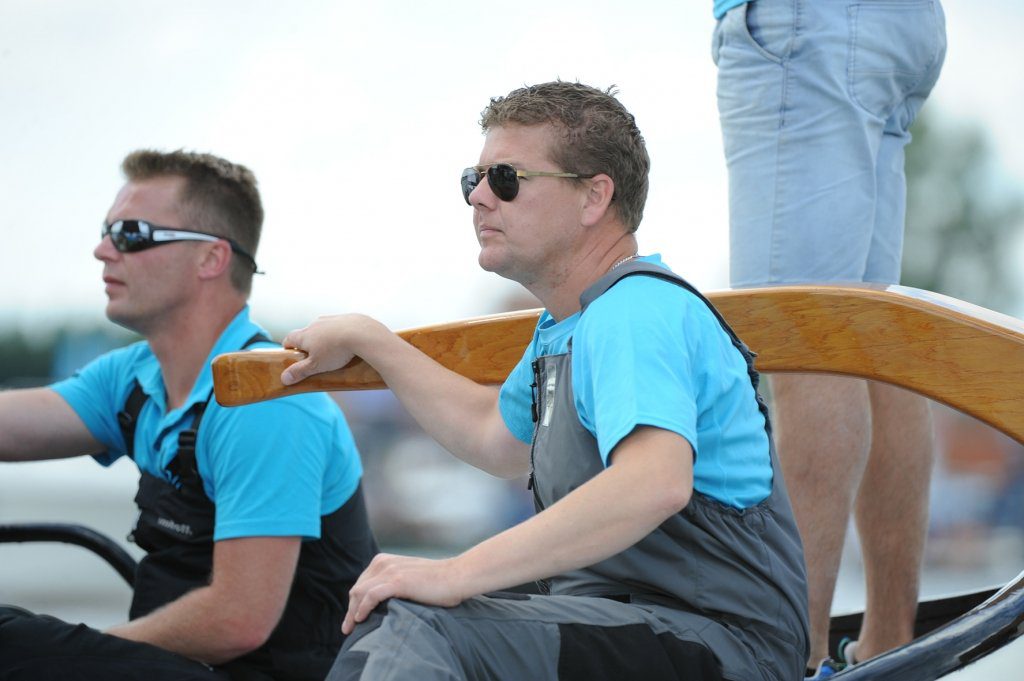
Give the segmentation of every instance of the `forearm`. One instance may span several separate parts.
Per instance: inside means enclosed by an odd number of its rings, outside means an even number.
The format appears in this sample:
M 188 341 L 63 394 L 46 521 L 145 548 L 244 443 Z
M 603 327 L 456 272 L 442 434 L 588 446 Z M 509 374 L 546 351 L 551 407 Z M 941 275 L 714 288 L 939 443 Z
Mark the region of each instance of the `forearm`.
M 609 486 L 602 480 L 589 487 L 579 488 L 556 504 L 526 521 L 479 544 L 453 559 L 452 569 L 463 578 L 467 596 L 480 594 L 546 578 L 597 563 L 631 546 L 651 532 L 668 516 L 659 512 L 637 513 L 622 495 L 629 491 L 616 486 Z
M 48 387 L 0 392 L 0 461 L 25 461 L 62 458 L 101 451 L 103 447 L 91 434 L 75 412 L 62 397 Z
M 654 428 L 639 427 L 623 441 L 612 454 L 613 465 L 529 520 L 494 537 L 453 558 L 440 561 L 378 553 L 350 591 L 349 608 L 341 629 L 351 634 L 356 624 L 363 621 L 378 603 L 396 596 L 434 605 L 451 606 L 473 596 L 591 565 L 630 547 L 650 533 L 667 518 L 687 506 L 692 490 L 692 451 L 686 440 L 674 433 Z
M 479 468 L 498 476 L 509 477 L 525 473 L 529 464 L 529 447 L 515 440 L 502 421 L 498 409 L 498 388 L 481 385 L 445 368 L 374 320 L 365 317 L 365 322 L 353 329 L 352 348 L 355 354 L 374 367 L 410 414 L 431 436 L 456 456 Z
M 173 602 L 143 617 L 108 629 L 106 633 L 130 640 L 148 643 L 193 659 L 210 664 L 220 664 L 234 659 L 255 649 L 265 641 L 265 637 L 254 634 L 254 628 L 241 603 L 225 603 L 215 595 L 211 587 L 204 587 L 195 590 Z
M 301 544 L 300 537 L 248 537 L 215 542 L 214 546 L 213 573 L 210 585 L 198 588 L 145 616 L 111 629 L 107 633 L 124 638 L 148 643 L 209 664 L 223 663 L 256 649 L 266 641 L 281 618 L 293 580 Z
M 627 462 L 624 458 L 534 517 L 473 547 L 452 560 L 452 568 L 465 584 L 468 596 L 505 588 L 591 565 L 618 553 L 639 541 L 688 503 L 692 488 L 692 453 L 682 440 L 684 447 L 659 457 L 648 436 L 661 437 L 666 432 L 645 428 L 644 434 L 633 434 L 634 458 Z

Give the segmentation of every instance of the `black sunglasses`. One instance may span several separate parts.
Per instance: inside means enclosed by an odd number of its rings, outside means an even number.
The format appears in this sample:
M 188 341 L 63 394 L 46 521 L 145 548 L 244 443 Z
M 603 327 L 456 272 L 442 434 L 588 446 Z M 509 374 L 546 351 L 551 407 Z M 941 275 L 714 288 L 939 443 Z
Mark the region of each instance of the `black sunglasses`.
M 535 171 L 519 170 L 507 163 L 499 163 L 488 166 L 484 165 L 469 167 L 462 172 L 461 185 L 464 198 L 468 205 L 472 205 L 469 198 L 471 193 L 479 184 L 485 172 L 491 190 L 500 200 L 508 202 L 513 200 L 518 194 L 520 186 L 519 178 L 526 177 L 551 177 L 588 179 L 596 176 L 565 172 Z
M 232 239 L 207 233 L 157 226 L 142 220 L 119 220 L 102 226 L 101 239 L 109 236 L 116 250 L 122 253 L 133 253 L 169 243 L 184 241 L 198 241 L 213 242 L 224 240 L 228 242 L 233 252 L 247 260 L 253 272 L 261 274 L 253 257 Z

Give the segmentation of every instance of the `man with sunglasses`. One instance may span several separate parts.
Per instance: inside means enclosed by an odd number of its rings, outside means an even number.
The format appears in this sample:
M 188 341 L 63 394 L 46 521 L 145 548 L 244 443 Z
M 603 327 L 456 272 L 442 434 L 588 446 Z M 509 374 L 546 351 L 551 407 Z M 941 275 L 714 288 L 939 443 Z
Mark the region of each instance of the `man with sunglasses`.
M 486 138 L 478 164 L 462 172 L 462 194 L 472 209 L 481 267 L 522 284 L 546 305 L 528 351 L 500 389 L 475 384 L 439 366 L 367 316 L 326 317 L 287 336 L 284 343 L 310 353 L 281 376 L 286 383 L 344 365 L 356 354 L 376 368 L 421 425 L 454 454 L 493 474 L 509 477 L 528 473 L 538 514 L 455 557 L 439 560 L 379 554 L 352 589 L 344 630 L 351 633 L 328 679 L 398 679 L 797 679 L 807 655 L 806 594 L 799 538 L 772 449 L 766 409 L 757 396 L 751 355 L 707 302 L 654 255 L 639 257 L 635 235 L 647 196 L 649 158 L 632 115 L 608 92 L 576 83 L 555 82 L 528 87 L 491 100 L 481 119 Z M 541 579 L 545 596 L 494 592 Z
M 87 678 L 190 679 L 323 679 L 339 650 L 348 589 L 376 551 L 362 501 L 360 459 L 341 410 L 325 395 L 306 395 L 228 411 L 212 400 L 211 359 L 220 353 L 268 343 L 266 333 L 249 319 L 248 304 L 263 213 L 255 178 L 248 169 L 205 153 L 136 151 L 121 164 L 127 179 L 107 215 L 94 256 L 102 262 L 109 319 L 142 335 L 146 341 L 103 355 L 70 378 L 45 388 L 0 393 L 0 459 L 39 460 L 90 454 L 105 466 L 126 454 L 140 467 L 139 516 L 130 538 L 147 552 L 136 571 L 130 621 L 102 632 L 13 608 L 0 608 L 0 677 L 7 679 Z

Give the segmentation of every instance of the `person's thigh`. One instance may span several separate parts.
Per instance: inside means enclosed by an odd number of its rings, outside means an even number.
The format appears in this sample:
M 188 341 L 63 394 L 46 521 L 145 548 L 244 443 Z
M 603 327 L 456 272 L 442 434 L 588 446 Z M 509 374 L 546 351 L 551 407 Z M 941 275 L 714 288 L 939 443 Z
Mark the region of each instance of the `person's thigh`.
M 864 56 L 878 45 L 864 39 L 866 13 L 878 24 L 899 19 L 903 14 L 881 18 L 874 8 L 931 5 L 927 0 L 889 3 L 851 3 L 840 1 L 759 0 L 727 13 L 716 34 L 720 111 L 730 183 L 730 278 L 733 286 L 810 281 L 864 281 L 872 244 L 877 195 L 876 164 L 886 122 L 902 97 L 902 65 L 894 65 L 870 87 L 865 83 L 878 60 L 893 60 L 888 55 L 870 62 Z M 857 15 L 856 8 L 872 4 L 872 11 Z M 895 98 L 883 105 L 880 101 L 895 90 Z
M 687 632 L 684 626 L 671 624 L 646 609 L 601 598 L 535 596 L 506 598 L 486 596 L 472 598 L 453 608 L 435 608 L 397 599 L 387 602 L 386 614 L 375 613 L 372 620 L 359 626 L 346 643 L 328 678 L 334 681 L 349 679 L 391 679 L 415 677 L 421 681 L 432 679 L 632 679 L 720 679 L 719 663 L 694 626 Z
M 63 681 L 122 680 L 163 681 L 227 681 L 227 676 L 200 663 L 148 644 L 135 642 L 104 634 L 83 624 L 71 624 L 50 616 L 34 614 L 19 608 L 0 606 L 0 678 L 11 681 L 45 681 L 50 679 Z
M 904 5 L 892 5 L 859 14 L 859 33 L 871 36 L 871 41 L 858 41 L 859 51 L 883 58 L 876 63 L 866 57 L 860 60 L 865 68 L 852 74 L 863 101 L 878 108 L 879 115 L 888 115 L 876 160 L 877 193 L 875 218 L 864 281 L 898 284 L 900 278 L 906 209 L 905 147 L 911 140 L 910 128 L 937 80 L 944 60 L 946 46 L 944 17 L 939 2 L 911 2 Z M 879 45 L 874 44 L 875 36 L 881 34 Z M 885 57 L 884 51 L 894 52 Z

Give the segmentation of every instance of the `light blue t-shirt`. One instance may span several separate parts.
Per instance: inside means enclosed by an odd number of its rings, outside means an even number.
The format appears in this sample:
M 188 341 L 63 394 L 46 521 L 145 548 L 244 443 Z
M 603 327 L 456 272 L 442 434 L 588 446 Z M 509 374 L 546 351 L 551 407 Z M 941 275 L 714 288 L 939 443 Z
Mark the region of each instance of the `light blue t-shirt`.
M 715 19 L 720 19 L 731 9 L 752 0 L 714 0 L 713 9 L 713 14 Z
M 579 312 L 557 323 L 546 311 L 541 315 L 535 335 L 524 356 L 501 388 L 499 407 L 508 428 L 519 439 L 530 444 L 534 433 L 531 412 L 533 373 L 531 363 L 539 356 L 565 353 L 572 338 L 572 384 L 576 409 L 583 426 L 595 437 L 605 466 L 614 447 L 640 425 L 662 428 L 682 435 L 694 449 L 694 489 L 732 507 L 747 508 L 765 499 L 771 491 L 772 469 L 764 418 L 758 408 L 745 361 L 711 311 L 699 298 L 676 284 L 650 276 L 636 275 L 623 279 L 592 303 L 582 317 Z M 642 257 L 644 261 L 663 266 L 659 255 Z
M 363 470 L 352 434 L 338 406 L 326 395 L 318 392 L 231 408 L 222 407 L 211 398 L 202 420 L 196 446 L 196 463 L 207 495 L 216 505 L 214 540 L 253 536 L 301 536 L 312 540 L 320 537 L 320 517 L 336 510 L 348 500 L 359 484 Z M 160 364 L 145 341 L 100 356 L 70 378 L 50 386 L 68 402 L 95 438 L 106 446 L 106 451 L 95 455 L 96 460 L 106 466 L 127 453 L 117 418 L 137 380 L 148 397 L 138 417 L 133 457 L 140 469 L 173 483 L 166 467 L 178 450 L 178 434 L 192 424 L 191 406 L 207 401 L 213 386 L 210 362 L 219 354 L 239 349 L 258 332 L 266 333 L 249 319 L 247 306 L 235 317 L 215 344 L 184 406 L 168 412 Z

